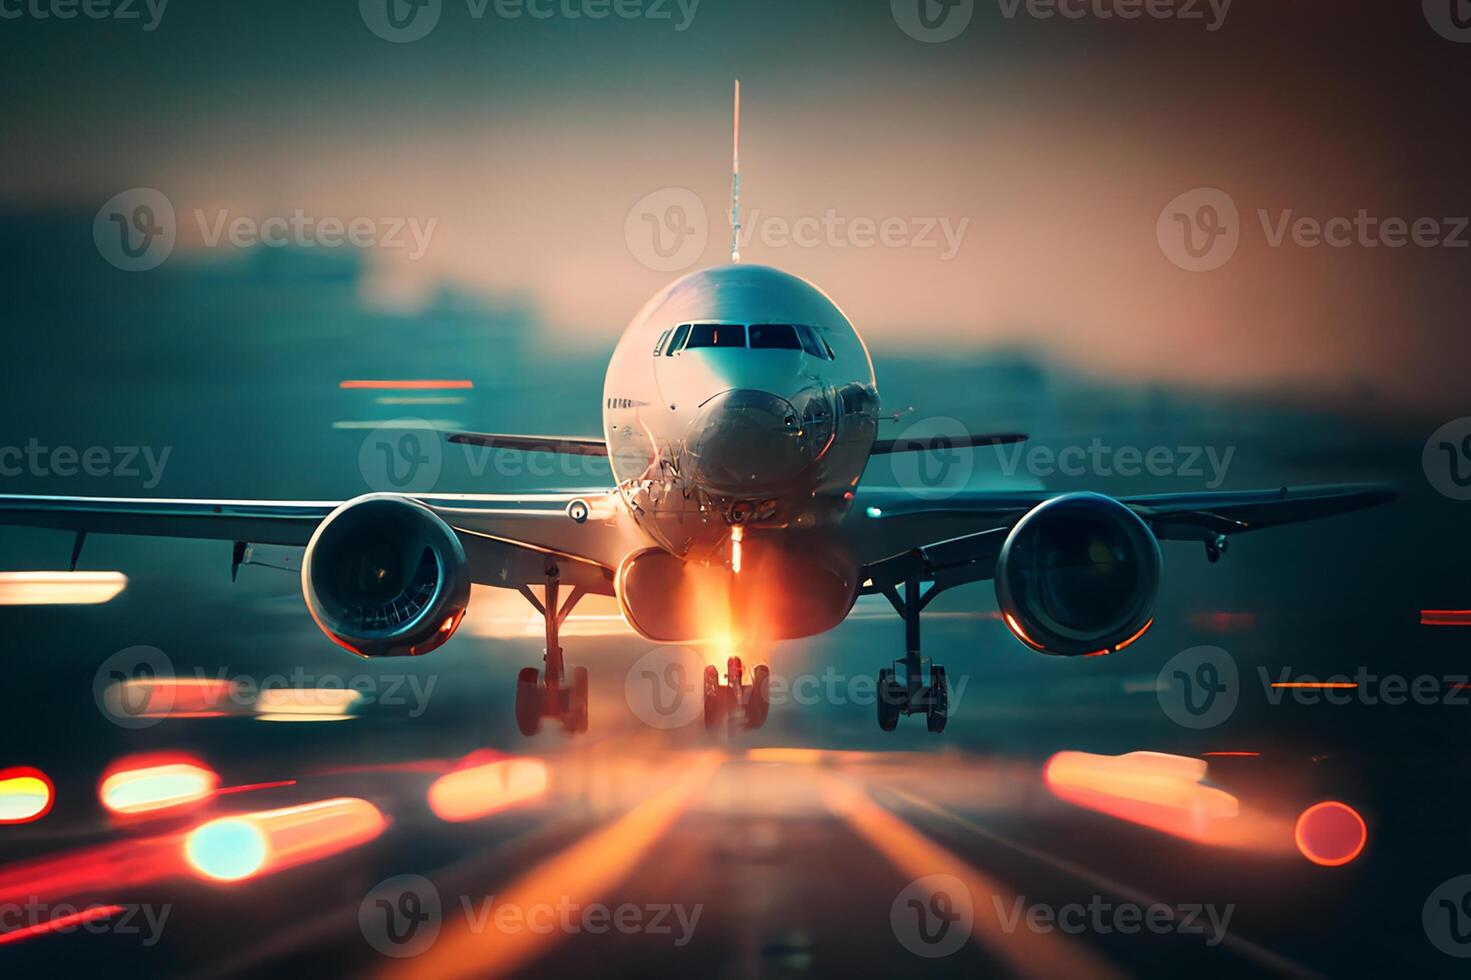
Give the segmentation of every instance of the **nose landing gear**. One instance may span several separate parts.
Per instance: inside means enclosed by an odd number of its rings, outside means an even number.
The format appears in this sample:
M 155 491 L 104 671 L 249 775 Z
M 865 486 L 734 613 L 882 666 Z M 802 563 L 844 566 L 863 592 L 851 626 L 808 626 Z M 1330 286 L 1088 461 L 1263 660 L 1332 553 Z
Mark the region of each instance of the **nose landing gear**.
M 769 667 L 760 664 L 754 669 L 750 684 L 743 683 L 743 666 L 739 657 L 730 657 L 727 662 L 727 683 L 722 686 L 718 669 L 712 665 L 706 667 L 703 675 L 704 721 L 707 731 L 714 732 L 727 723 L 732 729 L 740 727 L 750 730 L 758 729 L 764 724 L 769 712 Z
M 559 604 L 559 582 L 557 567 L 548 567 L 544 603 L 525 585 L 519 590 L 544 618 L 546 633 L 545 675 L 534 667 L 523 668 L 518 675 L 514 711 L 518 729 L 525 737 L 538 733 L 543 718 L 557 718 L 565 732 L 572 734 L 586 732 L 588 725 L 588 694 L 589 676 L 586 667 L 577 667 L 571 672 L 570 683 L 565 673 L 562 649 L 559 644 L 559 628 L 584 594 L 581 588 L 573 587 L 565 603 Z

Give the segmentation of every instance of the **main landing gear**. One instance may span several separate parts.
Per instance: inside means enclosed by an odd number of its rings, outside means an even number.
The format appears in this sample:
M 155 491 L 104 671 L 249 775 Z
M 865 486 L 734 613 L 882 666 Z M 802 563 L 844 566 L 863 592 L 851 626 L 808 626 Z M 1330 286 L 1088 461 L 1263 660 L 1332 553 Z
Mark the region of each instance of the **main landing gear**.
M 743 667 L 741 659 L 733 656 L 727 660 L 727 683 L 722 686 L 718 669 L 712 665 L 705 667 L 703 679 L 704 721 L 707 731 L 716 732 L 724 722 L 734 728 L 758 729 L 764 724 L 769 712 L 769 667 L 761 664 L 754 669 L 750 684 L 743 683 Z
M 545 674 L 534 667 L 523 668 L 518 675 L 515 702 L 515 715 L 518 728 L 523 735 L 529 736 L 538 733 L 543 718 L 556 718 L 567 733 L 586 732 L 588 724 L 588 670 L 577 666 L 572 672 L 569 685 L 564 668 L 562 649 L 559 644 L 559 628 L 584 594 L 581 588 L 573 587 L 565 602 L 559 605 L 559 581 L 557 567 L 553 565 L 547 568 L 544 603 L 524 584 L 519 590 L 544 618 L 546 634 Z
M 877 714 L 880 729 L 893 732 L 901 716 L 924 713 L 928 732 L 937 733 L 944 731 L 948 718 L 948 685 L 945 669 L 920 654 L 920 612 L 940 589 L 935 586 L 921 596 L 918 579 L 909 579 L 904 583 L 902 596 L 894 586 L 886 586 L 882 591 L 906 623 L 906 652 L 904 657 L 878 673 Z M 898 675 L 902 666 L 902 680 Z

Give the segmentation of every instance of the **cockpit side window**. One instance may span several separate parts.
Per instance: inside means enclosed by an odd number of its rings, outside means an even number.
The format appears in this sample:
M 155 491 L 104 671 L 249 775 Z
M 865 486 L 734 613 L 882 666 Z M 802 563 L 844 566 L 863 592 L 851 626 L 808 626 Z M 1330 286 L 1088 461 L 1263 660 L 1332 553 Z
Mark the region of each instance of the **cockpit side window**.
M 674 330 L 670 329 L 661 333 L 653 350 L 653 356 L 659 356 L 662 352 L 666 341 Z
M 803 349 L 796 327 L 789 324 L 764 324 L 749 326 L 750 348 L 755 349 L 776 349 L 799 350 Z
M 699 348 L 744 348 L 746 344 L 746 326 L 739 324 L 723 324 L 704 323 L 692 324 L 686 349 Z
M 674 331 L 668 347 L 665 351 L 665 356 L 671 356 L 682 349 L 691 329 L 691 324 L 681 324 Z
M 826 350 L 822 342 L 817 335 L 815 329 L 806 325 L 797 325 L 796 329 L 799 334 L 802 348 L 808 355 L 823 359 L 832 359 L 830 350 Z

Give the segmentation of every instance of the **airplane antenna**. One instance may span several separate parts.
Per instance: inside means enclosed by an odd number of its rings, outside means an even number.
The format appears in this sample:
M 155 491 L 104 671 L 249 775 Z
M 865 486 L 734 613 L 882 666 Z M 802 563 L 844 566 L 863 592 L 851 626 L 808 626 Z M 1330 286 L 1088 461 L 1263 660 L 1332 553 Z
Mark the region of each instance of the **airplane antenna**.
M 732 197 L 731 218 L 733 232 L 731 246 L 731 261 L 737 264 L 740 260 L 739 247 L 741 227 L 739 203 L 739 134 L 740 112 L 740 81 L 736 79 L 734 85 L 732 184 Z

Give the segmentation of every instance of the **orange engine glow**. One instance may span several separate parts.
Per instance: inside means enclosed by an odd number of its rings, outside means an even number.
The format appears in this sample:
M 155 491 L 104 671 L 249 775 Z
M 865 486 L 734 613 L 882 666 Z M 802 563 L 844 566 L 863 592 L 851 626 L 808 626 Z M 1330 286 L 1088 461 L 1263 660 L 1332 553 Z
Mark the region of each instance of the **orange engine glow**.
M 1299 851 L 1310 861 L 1321 866 L 1336 867 L 1350 863 L 1361 854 L 1367 844 L 1367 826 L 1361 815 L 1347 804 L 1335 801 L 1322 801 L 1304 810 L 1297 820 L 1294 836 Z
M 461 767 L 436 779 L 428 790 L 427 801 L 432 812 L 445 822 L 462 822 L 477 819 L 536 799 L 545 793 L 548 781 L 547 767 L 541 760 L 526 758 L 500 758 L 486 762 L 473 761 L 486 756 L 471 755 Z
M 55 803 L 55 788 L 50 778 L 41 770 L 29 767 L 17 767 L 0 770 L 0 825 L 27 823 L 39 820 L 49 813 Z
M 132 816 L 170 811 L 200 803 L 214 797 L 220 778 L 212 769 L 194 760 L 181 758 L 171 761 L 136 758 L 119 760 L 104 776 L 99 785 L 98 796 L 104 808 L 116 816 Z
M 224 882 L 241 881 L 331 856 L 376 838 L 387 826 L 387 819 L 373 804 L 359 798 L 337 798 L 287 808 L 236 815 L 209 821 L 188 834 L 183 845 L 186 863 L 202 878 Z

